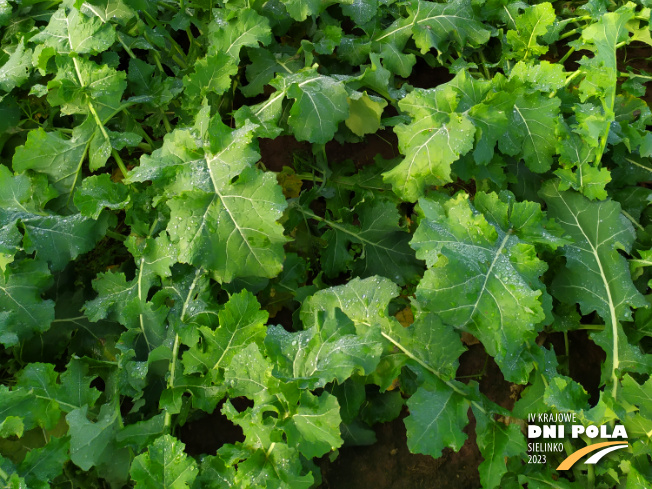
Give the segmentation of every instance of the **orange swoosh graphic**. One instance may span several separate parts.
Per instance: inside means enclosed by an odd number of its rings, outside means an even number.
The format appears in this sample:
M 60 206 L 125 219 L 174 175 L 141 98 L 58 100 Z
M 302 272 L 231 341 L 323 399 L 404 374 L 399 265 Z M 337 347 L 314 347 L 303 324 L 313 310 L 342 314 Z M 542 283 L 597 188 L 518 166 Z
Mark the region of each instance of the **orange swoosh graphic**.
M 557 467 L 556 471 L 566 470 L 570 469 L 577 461 L 585 455 L 589 453 L 605 447 L 620 444 L 628 444 L 627 442 L 621 441 L 617 441 L 615 442 L 605 442 L 589 445 L 575 452 L 569 456 Z

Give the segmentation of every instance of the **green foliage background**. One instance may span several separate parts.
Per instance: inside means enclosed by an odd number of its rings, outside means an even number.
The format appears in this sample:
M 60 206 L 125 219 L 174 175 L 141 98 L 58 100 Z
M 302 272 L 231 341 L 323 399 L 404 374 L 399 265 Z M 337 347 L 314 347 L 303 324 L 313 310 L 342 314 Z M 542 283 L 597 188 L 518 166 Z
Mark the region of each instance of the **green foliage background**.
M 7 488 L 87 487 L 185 488 L 311 488 L 321 483 L 316 460 L 346 445 L 374 444 L 373 424 L 397 418 L 404 408 L 409 450 L 439 458 L 444 448 L 461 449 L 471 412 L 483 461 L 478 468 L 483 489 L 652 487 L 652 313 L 652 217 L 650 109 L 644 99 L 651 76 L 630 53 L 650 52 L 650 2 L 529 3 L 513 0 L 396 1 L 392 0 L 179 0 L 0 0 L 0 342 L 3 346 L 0 391 L 0 483 Z M 523 427 L 528 413 L 575 412 L 582 424 L 625 424 L 631 446 L 599 464 L 557 475 L 554 464 L 528 465 Z M 456 378 L 464 332 L 478 339 L 508 381 L 524 387 L 512 411 L 489 400 L 476 381 Z M 569 374 L 568 351 L 555 351 L 544 338 L 582 330 L 606 353 L 597 401 Z M 178 438 L 181 426 L 217 409 L 243 430 L 244 441 L 217 447 L 217 454 L 191 458 Z M 326 144 L 361 142 L 393 129 L 400 157 L 370 163 L 328 161 Z M 258 141 L 282 137 L 304 142 L 311 151 L 295 154 L 293 168 L 267 168 Z M 430 72 L 451 74 L 447 82 L 415 83 Z M 568 454 L 588 440 L 567 441 Z M 248 398 L 248 407 L 235 409 L 235 398 Z M 275 325 L 279 311 L 289 320 Z

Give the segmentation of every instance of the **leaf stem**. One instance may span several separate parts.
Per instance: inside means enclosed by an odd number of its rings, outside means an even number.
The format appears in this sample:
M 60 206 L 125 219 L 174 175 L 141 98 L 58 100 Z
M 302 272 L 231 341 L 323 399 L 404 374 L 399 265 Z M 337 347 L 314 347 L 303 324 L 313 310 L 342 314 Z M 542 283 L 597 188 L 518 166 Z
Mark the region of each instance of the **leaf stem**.
M 579 70 L 574 72 L 566 78 L 563 87 L 567 87 L 573 79 L 577 77 L 581 73 Z M 557 94 L 558 90 L 555 90 L 549 94 L 549 98 L 551 99 Z
M 112 148 L 111 150 L 112 154 L 112 155 L 118 166 L 124 178 L 125 177 L 126 178 L 128 174 L 128 171 L 123 161 L 120 156 L 116 150 Z
M 169 120 L 162 108 L 159 108 L 160 113 L 162 118 L 162 121 L 167 132 L 169 133 L 173 132 L 173 130 Z
M 620 77 L 636 78 L 640 78 L 648 80 L 652 80 L 652 76 L 623 72 L 619 72 L 618 75 Z
M 172 353 L 172 358 L 169 369 L 170 374 L 167 383 L 168 389 L 174 388 L 176 366 L 179 350 L 179 336 L 176 332 Z M 183 305 L 180 316 L 181 321 L 184 322 L 188 306 L 194 294 L 195 289 L 199 280 L 203 273 L 203 269 L 201 268 L 196 270 L 194 279 L 188 291 L 188 293 Z M 171 424 L 171 414 L 167 410 L 164 417 L 164 427 L 170 428 Z
M 588 489 L 593 489 L 595 486 L 595 474 L 594 465 L 590 464 L 588 465 L 587 476 L 587 485 Z
M 642 231 L 646 230 L 645 229 L 642 225 L 635 220 L 630 214 L 625 211 L 626 210 L 621 209 L 621 213 L 637 227 Z
M 100 130 L 102 134 L 109 144 L 110 144 L 110 139 L 108 134 L 105 129 L 104 125 L 100 119 L 98 114 L 92 103 L 89 100 L 88 105 L 88 107 Z
M 584 29 L 582 28 L 577 28 L 562 34 L 559 38 L 559 40 L 561 40 L 572 36 L 578 33 Z
M 386 188 L 381 186 L 373 186 L 359 183 L 350 178 L 344 177 L 329 178 L 329 182 L 342 186 L 350 188 L 359 187 L 365 189 L 377 190 L 378 191 L 386 190 Z M 324 182 L 324 178 L 317 176 L 312 173 L 295 173 L 294 176 L 302 180 L 302 181 L 317 182 L 319 183 Z
M 604 330 L 605 326 L 604 325 L 594 324 L 580 324 L 580 327 L 577 328 L 577 330 L 591 330 L 600 331 Z
M 179 349 L 179 335 L 175 333 L 175 338 L 173 347 L 172 352 L 172 358 L 169 369 L 170 375 L 168 379 L 168 388 L 172 389 L 174 386 L 176 365 Z M 171 425 L 171 416 L 170 411 L 166 410 L 164 418 L 164 427 L 169 429 Z
M 113 239 L 123 242 L 128 238 L 122 234 L 116 232 L 109 229 L 106 232 L 106 236 L 107 236 Z M 83 315 L 82 318 L 84 317 Z
M 570 23 L 580 22 L 588 20 L 592 20 L 592 17 L 589 15 L 583 15 L 585 16 L 573 17 L 561 20 L 558 24 L 558 25 L 562 27 Z
M 117 32 L 117 37 L 120 43 L 123 47 L 123 48 L 132 59 L 137 59 L 137 58 L 131 49 L 127 46 L 122 37 L 120 33 L 121 32 Z
M 481 49 L 479 52 L 479 56 L 481 61 L 482 69 L 486 79 L 489 80 L 492 78 L 489 72 L 487 65 L 487 61 L 483 51 Z
M 266 457 L 269 457 L 271 454 L 275 446 L 276 442 L 272 442 L 269 448 L 266 453 Z
M 78 166 L 75 172 L 75 178 L 72 184 L 69 197 L 68 198 L 68 204 L 70 201 L 71 196 L 72 198 L 73 191 L 75 187 L 81 171 L 82 165 L 85 159 L 89 149 L 90 145 L 90 139 L 86 144 L 78 165 Z
M 51 322 L 53 323 L 60 322 L 73 322 L 78 321 L 84 319 L 86 319 L 86 316 L 76 316 L 78 317 L 66 318 L 61 318 L 55 319 Z
M 167 3 L 160 1 L 156 3 L 158 4 L 157 5 L 170 11 L 177 14 L 178 10 L 172 6 L 167 4 Z M 183 5 L 181 5 L 179 10 L 183 9 Z
M 563 64 L 570 56 L 575 50 L 574 46 L 573 48 L 572 46 L 566 53 L 558 62 L 559 64 Z
M 185 57 L 185 54 L 177 42 L 175 41 L 167 30 L 163 28 L 156 18 L 143 9 L 143 14 L 155 25 L 161 29 L 161 31 L 174 49 L 181 55 Z M 170 53 L 171 58 L 183 69 L 187 69 L 187 65 L 184 60 L 180 59 L 176 54 Z M 152 53 L 158 55 L 157 51 L 152 51 Z M 147 37 L 145 34 L 146 39 L 151 42 Z
M 444 379 L 441 377 L 441 373 L 434 369 L 417 357 L 404 347 L 396 340 L 384 332 L 381 331 L 381 335 L 389 341 L 411 359 L 420 365 L 435 376 L 449 387 L 455 392 L 463 397 L 468 398 L 467 394 L 452 382 Z M 487 412 L 478 402 L 471 400 L 471 404 L 478 408 L 482 413 L 487 414 Z
M 73 62 L 76 72 L 79 81 L 82 88 L 86 86 L 85 85 L 81 72 L 79 64 L 77 57 L 73 57 Z

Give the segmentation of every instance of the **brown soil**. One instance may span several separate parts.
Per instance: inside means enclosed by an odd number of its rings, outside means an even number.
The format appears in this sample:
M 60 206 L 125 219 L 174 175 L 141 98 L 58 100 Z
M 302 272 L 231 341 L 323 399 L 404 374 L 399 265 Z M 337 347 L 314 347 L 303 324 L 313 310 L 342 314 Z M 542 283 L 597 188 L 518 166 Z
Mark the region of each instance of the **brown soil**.
M 294 153 L 303 153 L 310 154 L 311 150 L 310 144 L 305 142 L 299 142 L 292 136 L 280 136 L 275 139 L 259 139 L 261 159 L 267 169 L 276 172 L 280 172 L 284 166 L 293 167 Z
M 221 446 L 228 443 L 232 444 L 244 441 L 245 437 L 241 428 L 233 424 L 221 411 L 224 401 L 221 401 L 212 414 L 203 416 L 198 419 L 189 421 L 179 428 L 177 435 L 182 442 L 186 445 L 185 452 L 192 456 L 198 456 L 203 454 L 214 455 Z M 230 400 L 234 407 L 240 411 L 251 405 L 250 401 L 244 398 L 236 398 Z
M 365 142 L 341 144 L 333 140 L 326 144 L 326 152 L 329 162 L 334 163 L 340 162 L 349 159 L 353 161 L 357 168 L 373 163 L 375 156 L 379 155 L 386 159 L 390 159 L 399 156 L 397 138 L 394 132 L 390 129 L 384 129 L 367 136 Z
M 378 441 L 375 445 L 362 447 L 351 447 L 340 449 L 338 458 L 331 464 L 326 456 L 320 463 L 323 481 L 319 489 L 358 489 L 362 488 L 385 489 L 428 489 L 440 488 L 473 489 L 481 487 L 477 468 L 482 459 L 475 442 L 475 420 L 471 421 L 465 430 L 469 437 L 459 452 L 456 453 L 449 449 L 444 450 L 442 457 L 435 459 L 427 455 L 411 454 L 407 447 L 405 427 L 402 420 L 408 413 L 404 412 L 400 418 L 388 423 L 379 424 L 375 429 Z

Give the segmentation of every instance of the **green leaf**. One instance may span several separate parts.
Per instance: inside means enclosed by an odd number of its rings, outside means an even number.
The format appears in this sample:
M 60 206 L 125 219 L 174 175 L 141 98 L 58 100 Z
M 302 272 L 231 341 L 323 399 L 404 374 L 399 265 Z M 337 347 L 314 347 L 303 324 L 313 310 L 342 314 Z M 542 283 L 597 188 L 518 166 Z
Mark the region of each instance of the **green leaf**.
M 580 95 L 580 100 L 584 102 L 591 97 L 598 97 L 601 101 L 602 114 L 594 115 L 589 119 L 593 121 L 597 135 L 601 140 L 601 149 L 606 148 L 606 140 L 611 130 L 611 125 L 615 118 L 614 110 L 618 72 L 616 53 L 618 43 L 626 41 L 629 37 L 628 24 L 634 15 L 633 4 L 629 3 L 619 8 L 616 12 L 610 12 L 602 15 L 598 21 L 590 25 L 582 31 L 581 39 L 577 41 L 577 47 L 593 51 L 593 56 L 589 59 L 583 56 L 581 63 L 585 77 L 579 85 Z M 601 160 L 602 154 L 598 154 L 597 161 Z
M 70 443 L 70 458 L 77 466 L 86 471 L 95 466 L 106 463 L 106 459 L 112 456 L 111 446 L 117 432 L 120 413 L 116 406 L 111 404 L 104 404 L 101 408 L 97 422 L 92 422 L 87 419 L 88 406 L 84 406 L 69 413 L 66 417 L 71 438 Z
M 14 436 L 18 438 L 22 438 L 24 431 L 24 425 L 21 417 L 15 416 L 6 416 L 4 420 L 0 424 L 0 438 L 8 438 Z
M 171 342 L 169 330 L 164 323 L 168 308 L 157 301 L 147 301 L 150 289 L 160 284 L 160 279 L 170 276 L 170 268 L 176 261 L 176 250 L 165 234 L 155 238 L 140 239 L 134 236 L 127 239 L 125 244 L 134 257 L 138 270 L 134 279 L 128 282 L 123 273 L 106 272 L 98 275 L 92 286 L 98 293 L 97 297 L 84 305 L 84 309 L 89 319 L 94 322 L 110 317 L 131 330 L 123 334 L 122 341 L 128 344 L 142 339 L 148 354 L 162 345 Z
M 508 43 L 511 47 L 511 53 L 507 53 L 510 59 L 521 59 L 525 60 L 529 57 L 538 57 L 544 54 L 548 51 L 548 47 L 539 44 L 539 38 L 545 36 L 556 20 L 556 15 L 553 7 L 548 1 L 540 4 L 534 5 L 526 8 L 523 14 L 519 15 L 514 19 L 515 29 L 507 32 L 506 38 Z
M 5 63 L 0 68 L 0 89 L 6 92 L 10 92 L 13 88 L 21 86 L 28 79 L 32 65 L 31 61 L 32 53 L 32 49 L 25 49 L 25 43 L 23 39 L 15 48 Z
M 81 187 L 78 187 L 74 197 L 74 203 L 80 211 L 82 215 L 97 220 L 100 214 L 104 208 L 115 210 L 123 209 L 130 203 L 129 190 L 124 184 L 112 182 L 108 174 L 100 174 L 102 175 L 90 176 L 83 180 Z
M 534 203 L 500 205 L 497 198 L 487 210 L 488 221 L 483 214 L 475 213 L 466 194 L 461 193 L 441 204 L 422 198 L 420 205 L 424 215 L 411 243 L 419 258 L 425 259 L 429 267 L 417 289 L 417 298 L 422 307 L 438 314 L 445 323 L 468 332 L 480 339 L 489 354 L 495 357 L 507 379 L 524 383 L 532 366 L 522 361 L 516 361 L 529 341 L 533 341 L 536 335 L 535 326 L 545 318 L 541 300 L 544 288 L 539 278 L 547 268 L 546 264 L 538 259 L 533 244 L 520 240 L 532 234 L 544 242 L 546 234 L 539 224 L 529 229 L 527 216 L 543 219 L 543 215 Z M 513 208 L 514 221 L 509 218 Z
M 7 347 L 17 345 L 20 341 L 28 338 L 36 333 L 46 331 L 54 319 L 54 303 L 51 299 L 43 300 L 41 295 L 54 283 L 45 262 L 30 260 L 22 260 L 16 263 L 8 265 L 0 274 L 0 342 Z
M 649 387 L 652 387 L 652 380 L 649 379 L 641 385 L 629 375 L 625 375 L 622 380 L 622 399 L 631 404 L 638 406 L 641 415 L 648 419 L 652 418 L 652 392 Z
M 273 78 L 275 74 L 282 71 L 286 68 L 293 72 L 298 70 L 304 66 L 298 60 L 293 58 L 294 51 L 290 49 L 285 49 L 282 46 L 278 47 L 274 47 L 274 51 L 262 48 L 256 48 L 248 49 L 247 54 L 252 63 L 246 66 L 246 77 L 249 84 L 239 88 L 245 96 L 250 97 L 263 93 L 265 87 Z
M 509 80 L 517 80 L 520 84 L 529 86 L 529 91 L 552 92 L 560 89 L 565 86 L 566 80 L 566 75 L 564 71 L 564 66 L 559 64 L 554 64 L 544 60 L 537 64 L 531 64 L 520 61 L 513 67 L 509 75 Z M 538 7 L 546 4 L 539 4 L 534 7 Z
M 218 17 L 217 21 L 210 24 L 209 36 L 210 44 L 208 52 L 209 56 L 214 56 L 223 53 L 231 57 L 237 62 L 239 58 L 240 51 L 243 46 L 253 47 L 257 47 L 261 44 L 266 45 L 271 42 L 271 31 L 268 18 L 261 16 L 252 9 L 246 8 L 238 11 L 237 14 L 228 19 L 223 18 L 222 10 L 217 11 Z
M 59 438 L 51 437 L 46 446 L 29 451 L 18 467 L 18 471 L 25 480 L 29 488 L 38 489 L 50 489 L 50 482 L 54 480 L 63 472 L 64 466 L 68 459 L 69 442 L 66 436 Z
M 343 14 L 352 19 L 356 24 L 361 25 L 365 24 L 374 18 L 377 13 L 379 2 L 378 0 L 355 0 L 349 4 L 343 4 L 341 6 Z
M 503 423 L 496 421 L 474 407 L 473 411 L 476 421 L 477 443 L 484 460 L 479 466 L 480 480 L 483 488 L 492 489 L 500 485 L 502 477 L 508 470 L 505 461 L 507 457 L 522 455 L 526 452 L 527 447 L 525 438 L 517 424 L 504 425 Z
M 615 85 L 615 78 L 617 74 L 616 45 L 628 38 L 628 31 L 627 24 L 634 15 L 633 4 L 622 5 L 616 12 L 610 12 L 602 15 L 598 21 L 583 29 L 581 38 L 585 41 L 582 48 L 592 50 L 595 54 L 590 63 L 586 64 L 587 68 L 598 68 L 600 75 L 604 76 L 606 80 L 610 80 L 609 84 Z M 591 79 L 596 80 L 601 79 L 592 77 L 589 72 L 589 78 L 580 85 L 580 89 L 587 95 L 591 89 L 587 85 L 591 84 Z M 611 103 L 613 108 L 613 100 Z
M 407 402 L 410 414 L 404 421 L 407 430 L 408 446 L 411 452 L 431 455 L 436 458 L 440 457 L 443 449 L 449 447 L 456 451 L 460 449 L 467 437 L 463 430 L 468 423 L 467 413 L 470 406 L 470 402 L 441 381 L 435 379 L 421 386 Z
M 273 277 L 280 272 L 283 260 L 283 228 L 277 221 L 287 205 L 275 177 L 251 167 L 260 158 L 252 143 L 251 125 L 234 131 L 219 121 L 214 121 L 209 131 L 211 149 L 199 149 L 195 138 L 188 130 L 178 130 L 167 136 L 164 145 L 149 158 L 144 157 L 141 165 L 130 174 L 130 181 L 152 180 L 170 196 L 167 204 L 171 211 L 167 230 L 179 253 L 179 261 L 208 269 L 220 282 L 229 282 L 238 277 Z
M 135 14 L 134 10 L 122 0 L 90 0 L 83 3 L 80 8 L 81 12 L 89 16 L 96 16 L 104 23 L 112 21 L 116 22 L 121 25 L 125 25 L 128 21 L 132 19 Z
M 266 311 L 260 311 L 260 305 L 254 295 L 244 289 L 241 293 L 233 295 L 218 314 L 219 320 L 219 327 L 214 331 L 204 326 L 200 328 L 201 342 L 193 346 L 183 354 L 183 362 L 186 374 L 198 372 L 204 373 L 219 368 L 226 369 L 237 352 L 252 343 L 262 344 L 268 315 Z
M 540 193 L 548 205 L 549 212 L 573 239 L 574 243 L 564 247 L 566 267 L 558 271 L 553 282 L 552 293 L 562 301 L 579 304 L 584 315 L 596 311 L 606 323 L 605 329 L 592 337 L 607 353 L 606 365 L 603 371 L 602 382 L 607 382 L 610 377 L 614 390 L 619 372 L 644 370 L 646 362 L 637 347 L 629 344 L 619 321 L 632 320 L 631 307 L 645 307 L 647 303 L 643 297 L 636 289 L 632 281 L 625 258 L 618 253 L 618 248 L 630 253 L 635 236 L 632 226 L 620 212 L 620 205 L 613 201 L 593 202 L 574 192 L 560 192 L 553 183 L 547 183 Z
M 200 326 L 208 326 L 215 328 L 218 324 L 218 312 L 220 308 L 211 293 L 211 283 L 205 270 L 191 267 L 178 265 L 173 267 L 171 276 L 163 281 L 163 288 L 154 296 L 165 297 L 166 301 L 174 303 L 168 315 L 168 320 L 179 334 L 182 341 L 191 344 L 198 339 L 197 332 Z
M 408 17 L 397 20 L 374 39 L 386 45 L 393 45 L 392 49 L 399 53 L 403 51 L 408 40 L 413 36 L 416 46 L 420 49 L 422 54 L 426 54 L 431 48 L 435 48 L 440 54 L 446 52 L 451 44 L 458 48 L 481 46 L 489 40 L 490 32 L 475 16 L 470 1 L 466 0 L 456 0 L 446 4 L 414 0 L 409 3 L 408 10 Z
M 164 423 L 165 413 L 161 413 L 147 420 L 133 423 L 126 426 L 119 430 L 116 435 L 116 441 L 118 446 L 123 447 L 127 446 L 134 447 L 135 450 L 140 451 L 151 444 L 155 439 L 164 434 Z
M 14 176 L 3 166 L 0 175 L 0 181 L 7 186 L 0 194 L 1 209 L 0 215 L 7 223 L 4 227 L 3 247 L 5 252 L 14 255 L 21 240 L 25 251 L 29 253 L 36 252 L 37 258 L 50 263 L 53 270 L 61 270 L 75 257 L 92 249 L 103 236 L 108 225 L 107 215 L 95 221 L 79 214 L 60 216 L 47 213 L 42 210 L 43 205 L 55 195 L 54 190 L 48 187 L 43 177 L 30 178 L 25 175 Z M 18 234 L 16 226 L 23 230 L 22 235 Z
M 66 115 L 75 114 L 88 114 L 87 123 L 76 126 L 77 134 L 85 134 L 87 138 L 98 129 L 97 120 L 94 116 L 93 111 L 98 115 L 99 121 L 103 123 L 120 110 L 122 106 L 121 97 L 127 86 L 125 73 L 117 70 L 107 65 L 99 65 L 93 61 L 82 58 L 70 58 L 57 55 L 56 60 L 58 70 L 55 78 L 48 82 L 49 93 L 48 100 L 52 106 L 61 106 L 61 112 Z M 73 140 L 76 133 L 73 131 Z M 102 134 L 102 139 L 106 140 Z
M 36 252 L 37 258 L 49 262 L 53 270 L 61 270 L 72 260 L 81 254 L 91 250 L 100 239 L 104 237 L 108 224 L 108 215 L 96 221 L 78 214 L 69 216 L 38 216 L 34 215 L 22 217 L 21 222 L 25 232 L 23 241 L 25 249 L 28 253 Z
M 318 74 L 316 69 L 312 68 L 292 75 L 281 74 L 270 84 L 279 90 L 285 90 L 288 97 L 295 99 L 290 110 L 288 123 L 297 140 L 320 144 L 324 144 L 333 138 L 339 123 L 345 120 L 350 115 L 347 100 L 347 93 L 342 83 L 331 77 Z
M 283 425 L 290 446 L 296 446 L 303 456 L 309 459 L 322 456 L 329 452 L 342 446 L 343 441 L 340 435 L 340 425 L 342 421 L 340 415 L 340 407 L 336 397 L 326 392 L 317 397 L 305 392 L 301 398 L 300 405 L 295 413 Z
M 233 464 L 237 463 L 237 472 L 234 487 L 270 487 L 276 489 L 308 489 L 312 487 L 315 481 L 313 475 L 304 469 L 295 449 L 284 443 L 276 442 L 271 450 L 242 450 L 234 457 Z
M 402 77 L 407 78 L 410 76 L 413 67 L 416 63 L 416 56 L 411 53 L 405 54 L 402 49 L 392 42 L 388 41 L 381 44 L 381 50 L 380 55 L 383 60 L 382 66 L 389 71 L 393 72 Z
M 202 458 L 198 479 L 195 480 L 195 486 L 208 489 L 220 489 L 234 487 L 236 472 L 234 467 L 227 466 L 224 460 L 218 456 L 206 456 Z
M 155 67 L 139 59 L 130 59 L 127 74 L 127 79 L 134 94 L 140 97 L 143 102 L 158 107 L 166 107 L 174 97 L 180 93 L 183 89 L 183 85 L 182 80 L 172 77 L 166 77 L 157 72 Z
M 406 357 L 405 361 L 412 369 L 428 377 L 428 373 L 434 374 L 443 381 L 449 381 L 455 378 L 459 364 L 459 357 L 466 350 L 462 344 L 459 334 L 451 327 L 443 324 L 437 315 L 430 312 L 418 311 L 414 323 L 405 328 L 397 321 L 391 321 L 391 329 L 382 335 L 399 349 Z M 436 391 L 442 390 L 436 387 Z
M 559 190 L 565 191 L 571 188 L 580 192 L 591 200 L 603 200 L 607 198 L 606 184 L 612 180 L 609 170 L 605 168 L 597 168 L 591 164 L 595 156 L 595 151 L 578 134 L 572 133 L 562 126 L 562 138 L 558 141 L 559 161 L 563 167 L 554 172 L 561 180 Z
M 544 403 L 559 412 L 576 412 L 588 408 L 589 395 L 586 391 L 580 384 L 565 376 L 556 376 L 548 380 L 549 382 L 545 389 L 544 398 Z
M 268 328 L 265 344 L 269 356 L 277 365 L 274 375 L 286 382 L 298 382 L 300 387 L 313 389 L 324 386 L 335 379 L 339 384 L 355 373 L 370 374 L 377 366 L 382 349 L 379 330 L 371 329 L 362 336 L 355 335 L 355 326 L 338 308 L 333 313 L 315 312 L 314 325 L 308 329 L 295 333 L 289 333 L 280 326 L 272 326 Z
M 442 185 L 450 182 L 451 164 L 461 156 L 472 149 L 476 130 L 472 122 L 468 117 L 454 113 L 459 99 L 453 88 L 447 85 L 441 88 L 426 90 L 416 89 L 399 102 L 399 107 L 410 115 L 414 121 L 408 125 L 400 124 L 394 128 L 399 140 L 399 149 L 406 157 L 399 165 L 384 174 L 384 179 L 391 184 L 395 193 L 407 201 L 413 202 L 425 194 L 425 187 L 429 185 Z
M 556 149 L 555 139 L 550 135 L 555 133 L 561 100 L 556 97 L 550 98 L 539 93 L 519 95 L 514 103 L 512 112 L 508 117 L 508 130 L 505 136 L 499 140 L 499 149 L 505 153 L 513 156 L 522 154 L 528 168 L 536 173 L 544 173 L 550 169 Z
M 231 77 L 237 73 L 237 66 L 232 58 L 228 55 L 219 51 L 216 55 L 207 57 L 197 61 L 194 66 L 194 71 L 183 79 L 186 94 L 191 97 L 203 97 L 210 93 L 214 93 L 220 95 L 229 89 L 231 85 Z
M 52 186 L 61 194 L 65 196 L 72 194 L 79 182 L 79 174 L 83 160 L 87 151 L 88 137 L 76 128 L 71 139 L 66 138 L 61 132 L 47 132 L 41 128 L 28 132 L 26 143 L 16 149 L 12 162 L 14 171 L 19 172 L 31 170 L 47 175 Z
M 367 134 L 375 133 L 380 127 L 381 116 L 384 108 L 387 104 L 386 100 L 375 97 L 371 98 L 367 93 L 361 94 L 357 91 L 357 95 L 353 95 L 348 99 L 349 109 L 349 115 L 345 122 L 346 126 L 355 134 L 361 137 Z
M 476 145 L 473 154 L 475 160 L 478 164 L 485 165 L 489 164 L 493 157 L 496 143 L 505 133 L 508 127 L 508 119 L 502 106 L 493 104 L 491 99 L 487 100 L 487 96 L 491 93 L 491 83 L 485 80 L 474 79 L 466 70 L 461 70 L 449 84 L 457 94 L 459 101 L 456 110 L 460 112 L 466 112 L 468 117 L 476 127 L 475 141 Z
M 277 381 L 271 376 L 272 368 L 272 363 L 262 355 L 259 345 L 252 342 L 245 347 L 236 352 L 233 356 L 229 366 L 225 371 L 224 378 L 229 390 L 229 395 L 233 397 L 243 396 L 261 403 L 266 401 L 272 396 L 270 392 L 276 390 Z
M 60 54 L 71 53 L 95 55 L 104 51 L 111 47 L 115 41 L 115 31 L 113 26 L 96 17 L 90 18 L 83 14 L 75 8 L 70 9 L 70 13 L 66 14 L 66 8 L 62 5 L 52 16 L 46 28 L 34 37 L 32 41 L 40 43 L 47 47 L 52 47 Z
M 52 429 L 58 422 L 61 412 L 69 412 L 83 406 L 93 406 L 100 394 L 95 388 L 91 388 L 90 384 L 94 377 L 87 376 L 88 368 L 79 360 L 72 360 L 68 365 L 67 371 L 60 376 L 60 384 L 57 380 L 59 376 L 54 370 L 54 365 L 39 363 L 30 363 L 16 375 L 17 381 L 15 386 L 10 392 L 5 390 L 0 396 L 0 401 L 3 413 L 9 416 L 21 416 L 26 431 L 38 425 L 45 429 Z M 29 403 L 29 410 L 25 410 Z
M 350 266 L 355 275 L 363 278 L 378 275 L 393 279 L 399 285 L 415 280 L 421 270 L 420 266 L 408 244 L 409 234 L 399 226 L 399 215 L 395 202 L 370 197 L 365 199 L 354 208 L 351 213 L 346 213 L 345 223 L 339 223 L 323 220 L 331 229 L 324 234 L 327 244 L 321 258 L 324 271 L 329 276 L 335 276 Z M 359 244 L 362 248 L 360 256 L 354 258 L 348 249 L 351 243 Z M 359 227 L 354 225 L 354 212 L 359 223 Z
M 309 16 L 314 16 L 319 13 L 326 5 L 328 3 L 321 0 L 280 0 L 285 6 L 288 12 L 293 19 L 299 21 L 304 21 Z
M 133 479 L 136 483 L 136 489 L 182 489 L 190 487 L 197 476 L 198 471 L 196 463 L 192 458 L 188 458 L 184 451 L 185 445 L 170 435 L 165 435 L 160 437 L 149 446 L 147 452 L 139 455 L 134 460 L 130 472 Z
M 390 321 L 387 310 L 391 299 L 398 296 L 398 288 L 392 280 L 380 277 L 371 277 L 363 280 L 356 278 L 344 285 L 333 287 L 319 291 L 303 303 L 300 314 L 301 319 L 306 328 L 316 327 L 318 324 L 317 320 L 319 311 L 324 311 L 331 315 L 335 314 L 335 310 L 339 308 L 354 324 L 358 334 L 365 334 L 370 328 L 380 324 L 383 329 L 389 328 Z

